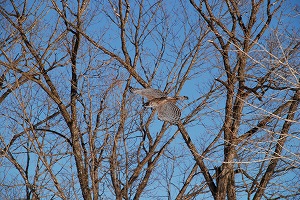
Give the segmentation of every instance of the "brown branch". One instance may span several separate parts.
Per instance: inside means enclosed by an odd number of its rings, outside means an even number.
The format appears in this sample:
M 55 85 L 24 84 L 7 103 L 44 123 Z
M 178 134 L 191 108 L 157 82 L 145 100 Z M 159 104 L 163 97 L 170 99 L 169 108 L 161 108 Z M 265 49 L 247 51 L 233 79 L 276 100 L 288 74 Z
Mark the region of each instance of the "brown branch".
M 146 187 L 149 180 L 150 176 L 153 171 L 155 167 L 155 164 L 158 163 L 158 162 L 160 158 L 163 154 L 165 150 L 168 146 L 176 137 L 179 132 L 180 131 L 177 131 L 159 150 L 156 154 L 156 155 L 152 162 L 149 158 L 148 163 L 148 164 L 145 175 L 144 176 L 142 180 L 138 186 L 136 192 L 134 199 L 138 200 L 143 192 L 145 187 Z M 155 143 L 155 147 L 158 145 L 162 137 L 164 132 L 161 132 L 161 133 Z M 152 146 L 153 151 L 150 153 L 153 155 L 155 148 L 153 148 Z M 131 184 L 133 183 L 131 179 Z M 164 127 L 166 127 L 165 124 Z M 151 157 L 153 157 L 152 155 Z
M 268 0 L 267 3 L 267 9 L 266 11 L 267 15 L 267 19 L 264 25 L 255 37 L 250 45 L 250 48 L 254 46 L 258 41 L 267 29 L 269 27 L 269 23 L 270 24 L 274 14 L 278 11 L 284 1 L 281 1 L 277 7 L 272 11 L 274 12 L 271 12 L 271 7 L 273 6 L 270 0 Z M 252 22 L 248 24 L 250 24 L 250 25 L 255 22 Z M 264 1 L 261 0 L 260 4 L 261 3 Z M 255 17 L 252 17 L 252 21 L 253 19 Z
M 10 141 L 8 145 L 6 145 L 6 147 L 1 150 L 2 154 L 8 151 L 10 147 L 11 146 L 12 146 L 17 139 L 27 132 L 28 131 L 33 129 L 31 128 L 26 128 L 25 130 L 19 133 L 14 135 L 12 139 Z M 53 118 L 59 115 L 60 113 L 60 111 L 59 111 L 57 112 L 56 112 L 42 120 L 37 123 L 32 125 L 32 128 L 33 126 L 35 130 L 39 129 L 37 127 L 48 121 Z M 69 107 L 71 105 L 69 104 L 65 107 Z M 1 156 L 1 152 L 0 154 Z
M 154 154 L 156 150 L 156 148 L 159 144 L 164 134 L 167 129 L 166 123 L 165 122 L 163 126 L 160 131 L 160 132 L 157 136 L 155 140 L 151 146 L 149 147 L 149 151 L 148 151 L 146 156 L 144 157 L 142 161 L 139 162 L 137 166 L 134 170 L 134 171 L 128 181 L 128 185 L 132 185 L 134 182 L 138 177 L 141 173 L 142 170 L 144 166 L 148 163 L 148 165 L 149 165 L 151 161 L 150 161 L 153 157 Z M 163 151 L 167 145 L 168 144 L 167 142 L 160 150 L 160 152 L 163 153 Z M 169 142 L 173 140 L 174 139 L 170 140 L 169 141 Z M 175 139 L 175 134 L 174 137 Z M 144 178 L 146 178 L 145 176 Z M 142 184 L 141 186 L 143 186 Z
M 197 164 L 201 170 L 201 172 L 203 175 L 207 183 L 214 198 L 216 198 L 217 193 L 217 189 L 212 177 L 210 174 L 208 169 L 205 164 L 204 164 L 202 155 L 198 153 L 198 151 L 196 147 L 193 143 L 187 132 L 184 127 L 184 126 L 181 122 L 177 124 L 177 126 L 181 133 L 183 138 L 194 158 Z
M 262 178 L 255 194 L 253 198 L 255 200 L 260 200 L 265 191 L 268 183 L 269 183 L 273 175 L 278 162 L 281 157 L 282 151 L 285 143 L 287 139 L 287 136 L 291 126 L 297 109 L 300 101 L 300 91 L 296 91 L 292 99 L 292 102 L 289 109 L 288 114 L 284 123 L 279 137 L 276 145 L 275 150 L 267 168 Z
M 121 36 L 119 37 L 121 38 L 122 50 L 125 57 L 125 62 L 129 65 L 131 65 L 131 59 L 127 49 L 126 34 L 126 24 L 128 20 L 130 8 L 130 4 L 129 4 L 128 0 L 125 0 L 126 7 L 125 14 L 124 16 L 123 12 L 123 8 L 122 10 L 123 4 L 123 0 L 119 0 L 119 16 L 121 24 L 120 25 Z
M 247 139 L 248 138 L 252 136 L 258 131 L 262 128 L 264 128 L 268 122 L 269 122 L 274 118 L 278 117 L 279 114 L 283 112 L 282 111 L 288 107 L 292 104 L 292 101 L 287 101 L 287 102 L 279 106 L 275 111 L 265 118 L 259 122 L 256 126 L 245 133 L 237 138 L 238 143 L 239 142 Z
M 30 189 L 30 190 L 36 198 L 37 196 L 38 198 L 38 192 L 36 190 L 34 185 L 30 184 L 30 183 L 27 176 L 26 175 L 25 171 L 15 158 L 13 156 L 9 151 L 6 156 L 6 157 L 15 167 L 19 172 L 21 176 L 25 182 L 26 187 Z
M 77 27 L 66 19 L 66 18 L 55 2 L 56 1 L 52 1 L 53 5 L 54 5 L 55 9 L 58 13 L 66 22 L 68 24 L 77 31 L 93 45 L 99 49 L 104 53 L 108 55 L 118 61 L 142 86 L 146 88 L 147 87 L 149 87 L 149 84 L 145 81 L 143 79 L 136 71 L 134 67 L 130 65 L 131 64 L 125 61 L 120 57 L 116 54 L 110 51 L 103 46 L 99 44 L 89 36 L 82 30 Z
M 110 166 L 109 171 L 110 169 L 110 174 L 112 181 L 116 198 L 117 200 L 121 200 L 122 198 L 122 191 L 120 181 L 118 178 L 117 173 L 119 173 L 118 168 L 119 165 L 118 160 L 118 155 L 117 150 L 119 146 L 119 141 L 121 137 L 124 132 L 126 117 L 127 119 L 126 100 L 126 95 L 129 89 L 130 81 L 129 79 L 127 82 L 126 88 L 123 93 L 122 96 L 121 106 L 120 111 L 120 122 L 116 133 L 114 136 L 112 151 L 109 158 Z M 127 193 L 127 192 L 128 191 L 124 192 Z
M 185 181 L 183 185 L 176 198 L 176 200 L 180 200 L 185 199 L 184 196 L 184 194 L 186 190 L 190 185 L 190 184 L 196 173 L 198 168 L 198 166 L 199 165 L 195 164 L 194 165 L 188 176 Z

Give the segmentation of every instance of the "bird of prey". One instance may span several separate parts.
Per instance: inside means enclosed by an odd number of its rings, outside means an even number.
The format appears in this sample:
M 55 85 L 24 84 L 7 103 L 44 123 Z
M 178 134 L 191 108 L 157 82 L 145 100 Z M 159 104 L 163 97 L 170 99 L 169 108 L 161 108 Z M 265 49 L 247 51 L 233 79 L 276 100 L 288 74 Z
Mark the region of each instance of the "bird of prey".
M 173 124 L 178 124 L 180 120 L 181 115 L 181 111 L 175 104 L 177 100 L 186 100 L 189 98 L 186 96 L 179 96 L 169 97 L 164 93 L 161 91 L 157 89 L 149 88 L 141 88 L 143 89 L 134 88 L 130 87 L 130 91 L 135 94 L 138 94 L 147 98 L 149 101 L 144 104 L 144 107 L 151 107 L 156 108 L 156 109 L 158 113 L 158 119 L 164 121 L 169 122 Z

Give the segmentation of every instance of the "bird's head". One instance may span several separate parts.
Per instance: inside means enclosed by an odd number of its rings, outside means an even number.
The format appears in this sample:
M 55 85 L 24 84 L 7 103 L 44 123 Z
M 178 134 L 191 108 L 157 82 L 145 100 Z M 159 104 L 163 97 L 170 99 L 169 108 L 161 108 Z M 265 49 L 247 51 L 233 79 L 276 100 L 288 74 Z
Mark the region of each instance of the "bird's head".
M 149 101 L 145 103 L 142 105 L 145 107 L 156 107 L 158 105 L 157 102 L 153 101 Z

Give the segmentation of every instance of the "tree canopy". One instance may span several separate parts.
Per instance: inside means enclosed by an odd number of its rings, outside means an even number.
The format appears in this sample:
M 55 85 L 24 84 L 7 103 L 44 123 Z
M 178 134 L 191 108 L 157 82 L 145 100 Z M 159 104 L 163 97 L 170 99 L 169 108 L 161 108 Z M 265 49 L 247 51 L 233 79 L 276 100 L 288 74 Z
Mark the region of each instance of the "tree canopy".
M 179 199 L 298 199 L 300 195 L 298 186 L 300 169 L 299 122 L 300 83 L 299 34 L 299 3 L 281 0 L 198 0 L 180 1 L 162 0 L 156 1 L 130 0 L 26 1 L 2 0 L 0 7 L 0 24 L 2 29 L 0 40 L 0 199 L 7 199 Z M 145 108 L 146 99 L 130 92 L 130 87 L 158 89 L 168 96 L 188 96 L 189 100 L 176 102 L 182 113 L 180 122 L 174 124 L 159 120 L 155 109 Z

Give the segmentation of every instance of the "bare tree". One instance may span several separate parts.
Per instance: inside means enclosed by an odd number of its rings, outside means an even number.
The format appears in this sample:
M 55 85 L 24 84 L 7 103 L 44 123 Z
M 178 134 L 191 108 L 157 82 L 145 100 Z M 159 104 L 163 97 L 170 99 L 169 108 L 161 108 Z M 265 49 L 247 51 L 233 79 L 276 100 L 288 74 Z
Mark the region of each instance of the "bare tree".
M 222 126 L 222 130 L 224 138 L 224 161 L 221 166 L 216 168 L 216 172 L 217 178 L 215 183 L 206 178 L 206 180 L 215 199 L 236 199 L 237 184 L 236 183 L 236 163 L 235 159 L 239 159 L 239 150 L 245 151 L 249 144 L 248 141 L 258 136 L 271 139 L 270 143 L 265 142 L 270 149 L 265 155 L 266 162 L 260 162 L 259 171 L 253 180 L 249 198 L 254 194 L 254 199 L 261 199 L 272 177 L 276 174 L 275 170 L 279 162 L 283 157 L 283 149 L 291 128 L 292 123 L 298 121 L 295 117 L 299 102 L 299 81 L 296 74 L 298 70 L 297 65 L 290 65 L 288 61 L 291 56 L 298 52 L 299 46 L 299 41 L 291 41 L 286 48 L 281 46 L 281 52 L 273 52 L 259 44 L 259 42 L 266 31 L 270 26 L 273 18 L 282 5 L 283 1 L 268 2 L 262 1 L 242 2 L 232 1 L 218 2 L 214 4 L 207 1 L 200 1 L 200 4 L 192 0 L 190 2 L 207 24 L 216 38 L 209 41 L 216 48 L 222 59 L 225 76 L 220 79 L 216 79 L 226 88 L 226 94 L 224 122 Z M 261 116 L 250 120 L 244 111 L 254 113 L 259 112 Z M 275 97 L 282 100 L 273 103 L 274 95 L 266 97 L 266 93 L 271 94 L 277 93 Z M 247 177 L 245 171 L 240 165 L 237 172 Z M 262 145 L 253 142 L 249 145 L 258 147 Z M 274 119 L 276 122 L 273 126 L 267 127 Z M 222 6 L 227 8 L 218 13 L 215 10 L 221 10 Z M 261 47 L 263 55 L 257 55 Z M 243 126 L 249 131 L 241 130 Z M 279 38 L 277 44 L 281 45 Z M 273 42 L 272 37 L 268 41 Z M 265 58 L 269 62 L 263 62 Z M 256 70 L 260 73 L 251 72 Z M 264 144 L 260 148 L 264 149 Z M 285 96 L 289 93 L 290 97 Z M 264 110 L 265 114 L 260 113 Z M 270 134 L 274 136 L 270 138 Z
M 299 173 L 299 89 L 299 38 L 291 25 L 297 16 L 297 9 L 283 1 L 206 1 L 135 1 L 123 0 L 91 1 L 85 0 L 73 2 L 52 0 L 35 2 L 2 1 L 0 8 L 2 30 L 1 41 L 0 101 L 1 107 L 1 173 L 1 198 L 6 199 L 148 199 L 194 199 L 198 198 L 231 199 L 247 198 L 256 199 L 296 198 L 300 194 L 296 184 L 299 179 L 295 174 Z M 144 99 L 129 92 L 130 86 L 159 89 L 170 96 L 188 95 L 191 99 L 186 103 L 179 103 L 182 113 L 181 121 L 177 124 L 159 121 L 154 110 L 143 108 Z

